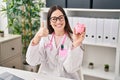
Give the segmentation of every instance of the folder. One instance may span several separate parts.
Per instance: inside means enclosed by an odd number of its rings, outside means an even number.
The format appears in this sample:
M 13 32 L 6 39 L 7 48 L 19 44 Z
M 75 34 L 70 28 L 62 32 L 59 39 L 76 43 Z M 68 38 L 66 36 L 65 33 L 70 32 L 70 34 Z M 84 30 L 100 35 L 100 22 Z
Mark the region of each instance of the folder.
M 78 22 L 79 24 L 79 17 L 73 17 L 73 29 L 75 27 Z
M 111 28 L 110 38 L 111 44 L 117 44 L 118 39 L 119 27 L 119 19 L 112 19 Z
M 84 24 L 85 24 L 85 22 L 86 18 L 84 17 L 79 17 L 79 23 Z
M 73 17 L 68 17 L 68 20 L 71 28 L 73 31 Z
M 79 22 L 85 25 L 86 29 L 86 33 L 85 38 L 83 42 L 84 43 L 89 42 L 90 35 L 89 32 L 90 28 L 89 30 L 90 27 L 89 26 L 90 19 L 85 17 L 79 17 Z
M 102 43 L 103 41 L 103 35 L 104 23 L 104 19 L 100 18 L 97 18 L 96 25 L 96 42 L 98 43 Z
M 89 38 L 89 42 L 95 43 L 96 41 L 96 18 L 89 18 L 89 26 L 88 27 L 89 31 L 88 29 Z
M 111 32 L 112 28 L 111 30 L 112 26 L 112 19 L 104 19 L 104 34 L 102 35 L 104 35 L 103 39 L 103 43 L 111 44 L 109 43 L 111 43 L 110 36 Z

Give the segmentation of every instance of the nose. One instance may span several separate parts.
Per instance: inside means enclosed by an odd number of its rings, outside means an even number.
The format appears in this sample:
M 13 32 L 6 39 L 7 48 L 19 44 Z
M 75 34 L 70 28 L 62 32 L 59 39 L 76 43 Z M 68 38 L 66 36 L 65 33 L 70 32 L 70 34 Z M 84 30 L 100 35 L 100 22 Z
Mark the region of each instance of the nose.
M 56 23 L 57 23 L 61 22 L 59 18 L 57 18 Z

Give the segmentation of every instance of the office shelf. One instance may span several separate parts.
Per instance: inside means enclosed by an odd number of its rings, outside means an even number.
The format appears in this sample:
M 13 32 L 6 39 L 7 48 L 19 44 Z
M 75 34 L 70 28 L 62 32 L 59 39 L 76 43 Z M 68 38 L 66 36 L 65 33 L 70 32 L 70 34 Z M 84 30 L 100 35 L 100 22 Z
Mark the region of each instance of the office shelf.
M 95 77 L 102 78 L 108 80 L 114 80 L 115 76 L 115 73 L 111 71 L 107 72 L 106 72 L 102 69 L 98 68 L 90 69 L 87 67 L 83 67 L 83 74 L 86 75 Z
M 114 44 L 110 43 L 112 42 L 106 43 L 108 42 L 104 43 L 106 42 L 103 43 L 86 41 L 83 42 L 84 53 L 83 66 L 83 72 L 85 76 L 89 76 L 93 78 L 100 78 L 103 80 L 115 80 L 115 77 L 120 74 L 120 9 L 113 9 L 115 10 L 109 9 L 87 9 L 71 8 L 64 8 L 65 11 L 68 17 L 78 17 L 93 18 L 110 19 L 115 19 L 119 20 L 119 25 L 117 35 L 118 33 L 117 38 L 118 38 L 116 43 Z M 42 11 L 43 9 L 42 16 L 43 20 L 45 19 L 47 18 L 45 18 L 49 9 L 50 8 L 43 8 Z M 95 68 L 94 69 L 90 69 L 87 67 L 84 66 L 87 65 L 91 62 L 93 62 L 95 64 Z M 104 64 L 109 64 L 110 66 L 110 70 L 109 72 L 105 72 L 103 68 L 104 68 Z M 89 78 L 88 80 L 90 80 Z M 96 80 L 98 79 L 94 79 Z

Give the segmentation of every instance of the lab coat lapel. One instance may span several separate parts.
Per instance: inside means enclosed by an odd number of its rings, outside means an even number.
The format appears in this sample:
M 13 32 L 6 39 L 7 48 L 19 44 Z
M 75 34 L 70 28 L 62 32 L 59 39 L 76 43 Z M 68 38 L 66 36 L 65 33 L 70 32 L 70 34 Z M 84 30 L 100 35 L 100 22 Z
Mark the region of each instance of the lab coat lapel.
M 52 41 L 53 47 L 56 51 L 57 49 L 55 39 L 54 37 L 53 39 L 53 43 Z
M 60 49 L 64 36 L 60 39 L 59 45 L 58 43 L 58 46 L 56 46 L 55 37 L 53 39 L 53 44 L 56 50 L 58 51 Z
M 63 40 L 65 36 L 64 35 L 61 39 L 59 44 L 57 45 L 59 46 L 56 46 L 55 37 L 53 39 L 52 44 L 53 46 L 53 50 L 56 52 L 52 52 L 55 54 L 53 55 L 57 55 L 59 51 L 59 50 L 61 47 Z M 67 34 L 66 37 L 65 42 L 67 38 Z M 64 44 L 66 43 L 62 44 L 65 46 Z

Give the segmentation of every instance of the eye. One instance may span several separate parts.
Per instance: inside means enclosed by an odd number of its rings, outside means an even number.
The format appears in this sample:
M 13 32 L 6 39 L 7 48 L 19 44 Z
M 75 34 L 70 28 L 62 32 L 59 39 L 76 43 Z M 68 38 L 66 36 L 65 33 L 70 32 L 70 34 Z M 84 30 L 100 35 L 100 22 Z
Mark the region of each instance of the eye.
M 52 22 L 56 22 L 57 20 L 57 18 L 56 17 L 52 17 L 51 20 Z
M 51 18 L 51 20 L 56 20 L 56 17 L 52 17 L 54 18 Z
M 62 15 L 58 17 L 60 18 L 58 19 L 63 20 L 64 18 L 64 16 Z
M 60 19 L 60 20 L 64 18 L 62 16 L 58 18 Z

